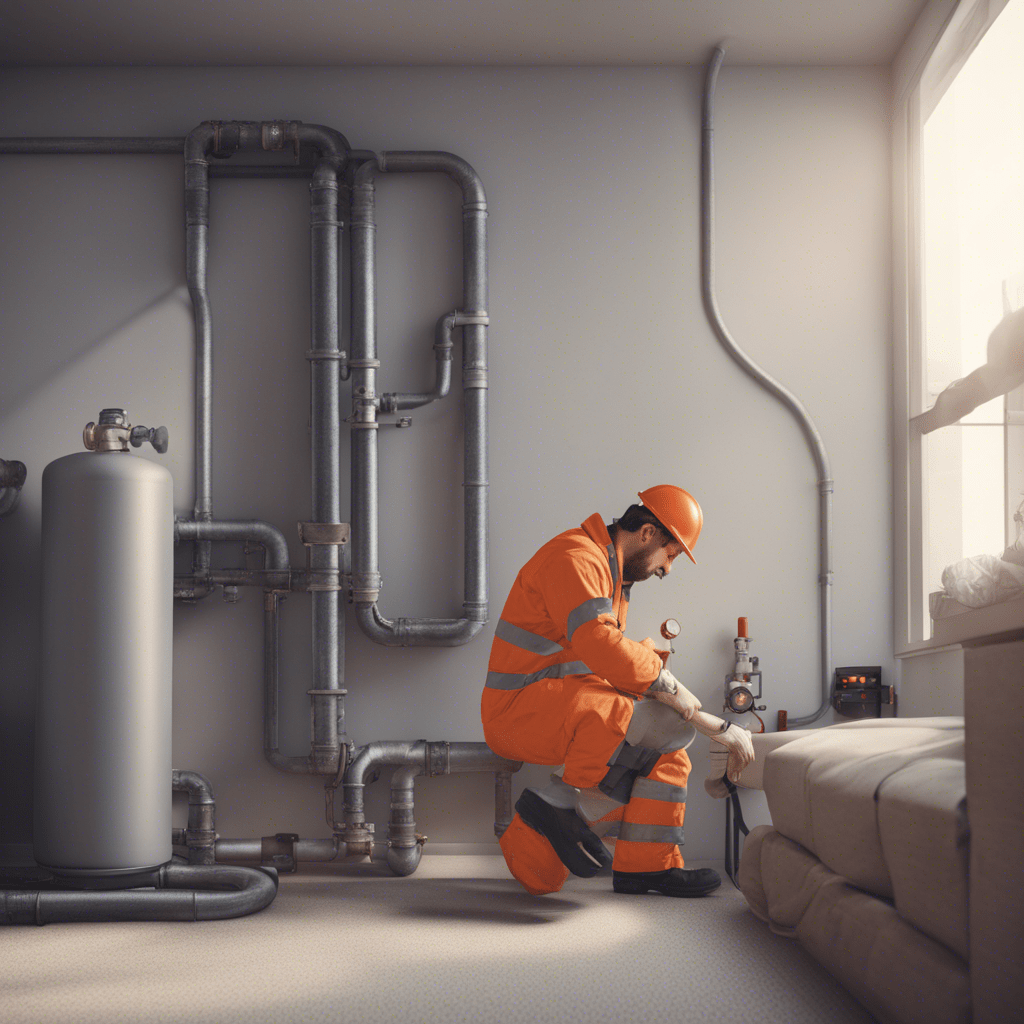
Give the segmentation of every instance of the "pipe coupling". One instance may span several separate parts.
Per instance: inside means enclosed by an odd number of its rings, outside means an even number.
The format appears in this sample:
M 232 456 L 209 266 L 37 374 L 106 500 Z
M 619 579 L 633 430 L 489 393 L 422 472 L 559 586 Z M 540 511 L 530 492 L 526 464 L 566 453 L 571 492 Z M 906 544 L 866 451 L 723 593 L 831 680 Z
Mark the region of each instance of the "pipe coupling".
M 352 599 L 357 603 L 375 604 L 379 597 L 382 581 L 380 574 L 375 572 L 352 573 Z
M 484 389 L 488 389 L 488 372 L 486 368 L 476 367 L 464 367 L 462 376 L 464 389 L 474 389 L 472 388 Z
M 440 741 L 438 742 L 430 742 L 426 743 L 425 774 L 429 777 L 451 774 L 451 741 Z
M 474 622 L 486 623 L 488 621 L 489 607 L 489 602 L 463 602 L 463 608 L 467 619 Z

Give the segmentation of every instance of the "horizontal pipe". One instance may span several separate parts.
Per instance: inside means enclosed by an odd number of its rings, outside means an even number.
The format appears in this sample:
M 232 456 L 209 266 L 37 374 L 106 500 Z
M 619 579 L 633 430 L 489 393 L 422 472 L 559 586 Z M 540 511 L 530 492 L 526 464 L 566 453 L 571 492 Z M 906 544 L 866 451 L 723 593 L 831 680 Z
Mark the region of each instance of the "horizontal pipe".
M 277 892 L 277 873 L 244 867 L 168 864 L 151 873 L 147 879 L 134 878 L 132 883 L 155 887 L 99 891 L 34 889 L 0 891 L 0 925 L 57 923 L 62 922 L 161 921 L 197 921 L 240 917 L 260 911 L 272 902 Z
M 173 155 L 182 156 L 185 142 L 184 137 L 48 137 L 26 138 L 5 137 L 0 139 L 0 155 Z
M 304 839 L 300 838 L 291 844 L 295 861 L 325 863 L 343 859 L 347 856 L 346 846 L 343 841 L 332 838 L 318 838 Z M 263 839 L 218 839 L 216 843 L 216 857 L 218 862 L 228 861 L 261 862 L 264 848 Z
M 270 524 L 256 520 L 216 520 L 200 521 L 177 519 L 175 523 L 175 542 L 206 541 L 255 542 L 262 545 L 266 552 L 266 569 L 271 570 L 287 570 L 289 566 L 289 556 L 287 542 L 282 532 Z
M 477 635 L 483 627 L 484 622 L 466 618 L 398 618 L 390 620 L 383 617 L 375 604 L 360 603 L 355 605 L 355 615 L 357 623 L 365 634 L 372 640 L 386 646 L 436 646 L 443 647 L 463 645 Z

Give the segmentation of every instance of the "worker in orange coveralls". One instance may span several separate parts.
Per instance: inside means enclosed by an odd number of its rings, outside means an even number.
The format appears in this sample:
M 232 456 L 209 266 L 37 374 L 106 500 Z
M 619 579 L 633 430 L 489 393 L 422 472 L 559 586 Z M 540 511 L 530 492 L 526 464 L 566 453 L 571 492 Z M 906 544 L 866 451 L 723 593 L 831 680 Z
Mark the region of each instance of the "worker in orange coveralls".
M 692 552 L 704 520 L 696 499 L 680 487 L 664 483 L 639 493 L 643 505 L 633 505 L 609 527 L 598 514 L 546 543 L 519 572 L 496 628 L 482 701 L 482 717 L 487 744 L 500 756 L 535 764 L 565 765 L 544 789 L 525 789 L 500 844 L 512 875 L 532 894 L 558 891 L 570 873 L 590 878 L 613 861 L 598 833 L 618 829 L 613 866 L 613 890 L 638 895 L 652 890 L 671 896 L 703 896 L 722 884 L 713 869 L 685 870 L 680 848 L 690 762 L 685 749 L 697 729 L 729 750 L 729 776 L 734 779 L 754 758 L 749 732 L 701 711 L 700 702 L 665 667 L 666 652 L 655 651 L 652 640 L 636 643 L 623 635 L 631 586 L 652 576 L 664 578 L 681 552 L 695 562 Z

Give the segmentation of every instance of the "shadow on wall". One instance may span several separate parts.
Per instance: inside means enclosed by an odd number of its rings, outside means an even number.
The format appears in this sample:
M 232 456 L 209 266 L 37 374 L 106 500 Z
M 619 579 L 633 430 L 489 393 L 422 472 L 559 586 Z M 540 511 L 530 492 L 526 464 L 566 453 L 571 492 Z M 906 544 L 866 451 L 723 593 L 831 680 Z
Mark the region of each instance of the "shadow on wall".
M 192 506 L 192 367 L 193 353 L 191 304 L 184 288 L 178 287 L 160 296 L 122 322 L 98 342 L 52 373 L 0 416 L 0 438 L 5 452 L 26 464 L 28 472 L 19 507 L 0 524 L 0 649 L 3 653 L 0 720 L 6 733 L 0 742 L 0 822 L 13 834 L 0 836 L 0 842 L 26 841 L 31 837 L 32 741 L 36 682 L 40 668 L 40 592 L 41 475 L 46 465 L 55 459 L 83 450 L 82 430 L 87 422 L 96 420 L 102 407 L 125 406 L 130 416 L 148 425 L 167 425 L 172 442 L 166 456 L 134 449 L 135 457 L 149 458 L 169 468 L 175 480 L 175 510 L 184 511 Z

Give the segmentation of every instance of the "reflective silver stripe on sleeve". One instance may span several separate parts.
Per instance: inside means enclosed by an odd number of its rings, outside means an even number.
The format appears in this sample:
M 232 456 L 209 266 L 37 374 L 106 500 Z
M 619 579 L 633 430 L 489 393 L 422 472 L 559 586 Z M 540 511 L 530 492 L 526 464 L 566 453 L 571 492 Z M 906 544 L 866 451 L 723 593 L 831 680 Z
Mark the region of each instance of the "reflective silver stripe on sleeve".
M 670 826 L 645 824 L 623 821 L 618 839 L 633 842 L 656 843 L 668 843 L 679 845 L 684 844 L 684 829 L 680 826 Z
M 599 597 L 586 600 L 569 614 L 567 621 L 567 638 L 570 642 L 574 633 L 577 628 L 587 622 L 595 619 L 602 614 L 613 614 L 613 608 L 611 599 L 606 597 Z
M 612 597 L 614 594 L 618 579 L 618 564 L 614 544 L 609 544 L 607 548 L 609 559 L 609 563 L 612 579 Z
M 495 631 L 495 636 L 508 643 L 536 654 L 547 656 L 561 653 L 563 649 L 559 643 L 550 639 L 526 630 L 500 618 Z
M 521 688 L 542 679 L 555 678 L 564 678 L 571 675 L 591 674 L 589 667 L 581 661 L 577 661 L 552 665 L 533 673 L 525 674 L 488 672 L 484 687 L 505 690 L 512 690 Z
M 631 792 L 631 797 L 639 797 L 653 800 L 669 802 L 684 802 L 687 797 L 687 786 L 680 787 L 664 782 L 641 777 L 635 781 Z

